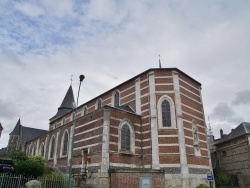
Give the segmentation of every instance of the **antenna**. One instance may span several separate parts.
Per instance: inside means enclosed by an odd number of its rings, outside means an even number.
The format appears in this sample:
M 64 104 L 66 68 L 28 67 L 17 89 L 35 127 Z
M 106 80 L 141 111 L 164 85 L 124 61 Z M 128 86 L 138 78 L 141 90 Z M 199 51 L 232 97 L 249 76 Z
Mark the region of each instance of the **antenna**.
M 208 135 L 212 135 L 213 134 L 210 122 L 209 115 L 208 117 Z

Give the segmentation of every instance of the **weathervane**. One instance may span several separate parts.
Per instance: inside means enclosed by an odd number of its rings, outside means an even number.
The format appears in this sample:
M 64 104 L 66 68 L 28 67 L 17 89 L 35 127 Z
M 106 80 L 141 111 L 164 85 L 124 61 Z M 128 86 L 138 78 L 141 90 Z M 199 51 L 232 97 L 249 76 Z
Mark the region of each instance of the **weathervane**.
M 71 86 L 72 85 L 73 77 L 73 73 L 71 76 L 71 80 L 70 78 L 71 82 Z

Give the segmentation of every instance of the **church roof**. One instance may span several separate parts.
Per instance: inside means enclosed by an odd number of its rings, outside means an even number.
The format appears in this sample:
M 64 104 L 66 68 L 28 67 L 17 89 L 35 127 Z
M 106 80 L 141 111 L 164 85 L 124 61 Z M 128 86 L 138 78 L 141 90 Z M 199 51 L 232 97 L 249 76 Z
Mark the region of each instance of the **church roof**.
M 28 127 L 24 127 L 23 125 L 22 130 L 22 140 L 24 141 L 28 141 L 40 136 L 47 133 L 48 131 L 40 129 L 32 128 Z
M 247 134 L 250 134 L 250 123 L 246 122 L 242 122 L 241 124 L 234 129 L 232 129 L 232 130 L 228 135 L 224 135 L 224 137 L 217 143 L 214 145 L 220 144 L 222 143 L 236 138 Z
M 0 123 L 0 130 L 3 130 L 3 128 L 1 124 L 1 121 Z
M 20 117 L 16 125 L 13 130 L 9 135 L 20 135 L 20 131 L 21 127 L 22 126 L 20 122 Z
M 57 114 L 50 119 L 50 120 L 54 120 L 54 119 L 62 116 L 75 109 L 74 105 L 73 105 L 75 101 L 74 98 L 72 86 L 70 84 L 70 86 L 60 106 L 58 109 L 58 110 Z

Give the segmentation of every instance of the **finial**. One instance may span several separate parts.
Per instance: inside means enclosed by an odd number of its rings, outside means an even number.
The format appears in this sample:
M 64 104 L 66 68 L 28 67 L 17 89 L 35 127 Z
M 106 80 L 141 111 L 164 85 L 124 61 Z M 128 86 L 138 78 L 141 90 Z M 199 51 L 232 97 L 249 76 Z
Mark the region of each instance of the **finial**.
M 71 76 L 71 80 L 70 78 L 71 82 L 71 86 L 72 85 L 73 77 L 73 73 Z
M 163 68 L 161 66 L 160 54 L 159 55 L 159 68 Z

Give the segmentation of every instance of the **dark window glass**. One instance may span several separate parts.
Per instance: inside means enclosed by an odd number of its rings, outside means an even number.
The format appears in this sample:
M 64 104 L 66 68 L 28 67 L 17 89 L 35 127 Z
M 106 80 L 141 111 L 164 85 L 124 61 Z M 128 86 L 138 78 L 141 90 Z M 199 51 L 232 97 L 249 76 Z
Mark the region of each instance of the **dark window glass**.
M 130 150 L 130 129 L 128 125 L 126 124 L 125 123 L 122 127 L 121 132 L 121 149 L 124 150 Z
M 55 157 L 54 156 L 54 150 L 55 140 L 53 136 L 51 143 L 50 157 L 51 158 Z
M 171 127 L 171 119 L 170 106 L 169 102 L 166 100 L 164 100 L 161 105 L 162 115 L 162 126 L 165 127 Z
M 68 150 L 68 134 L 66 131 L 64 135 L 63 146 L 63 150 L 62 154 L 65 155 L 67 154 Z
M 85 116 L 87 113 L 87 107 L 84 107 L 84 111 L 83 112 Z
M 36 149 L 36 145 L 34 145 L 33 151 L 33 155 L 35 155 Z
M 120 101 L 119 96 L 119 92 L 116 92 L 114 98 L 114 107 L 119 107 L 119 99 Z
M 44 156 L 44 144 L 42 144 L 41 147 L 41 155 Z
M 100 99 L 98 102 L 98 106 L 97 104 L 98 108 L 99 110 L 102 106 L 102 103 Z

